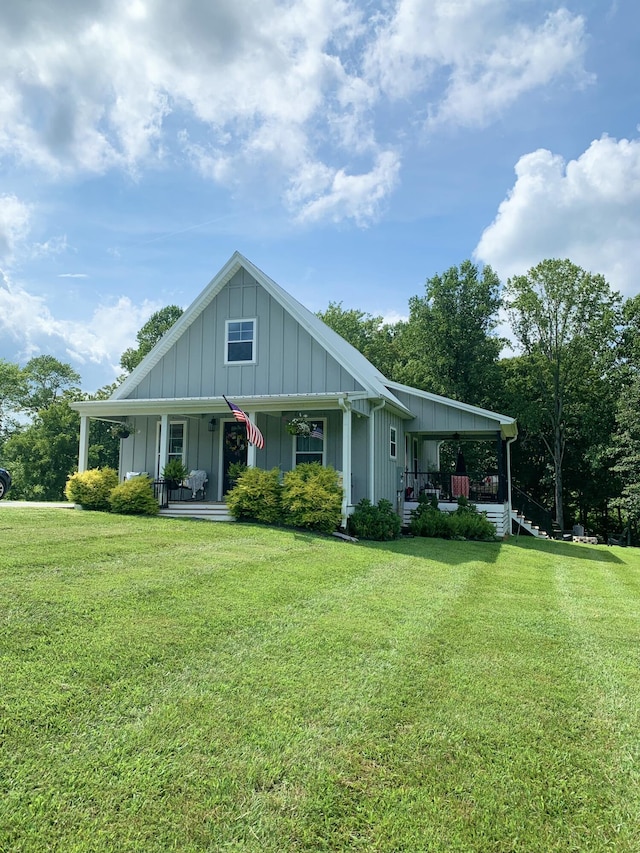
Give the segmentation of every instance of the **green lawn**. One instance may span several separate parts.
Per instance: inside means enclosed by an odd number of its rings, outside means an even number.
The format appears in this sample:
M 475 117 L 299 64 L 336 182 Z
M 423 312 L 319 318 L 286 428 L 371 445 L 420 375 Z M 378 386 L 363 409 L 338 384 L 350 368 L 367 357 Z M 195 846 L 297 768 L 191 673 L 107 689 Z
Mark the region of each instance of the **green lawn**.
M 209 851 L 497 851 L 610 851 L 640 851 L 640 551 L 521 540 L 497 544 L 410 540 L 381 545 L 354 545 L 329 538 L 247 526 L 122 517 L 62 510 L 0 509 L 0 852 Z

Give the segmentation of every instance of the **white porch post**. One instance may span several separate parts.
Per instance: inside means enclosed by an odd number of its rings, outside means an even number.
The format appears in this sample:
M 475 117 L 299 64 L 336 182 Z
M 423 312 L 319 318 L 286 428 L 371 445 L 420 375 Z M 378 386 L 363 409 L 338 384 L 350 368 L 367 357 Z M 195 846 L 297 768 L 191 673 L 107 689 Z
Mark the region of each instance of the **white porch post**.
M 376 469 L 375 468 L 376 449 L 375 428 L 375 416 L 377 412 L 385 406 L 385 401 L 382 400 L 370 410 L 369 427 L 369 499 L 372 505 L 376 503 L 375 478 Z
M 256 467 L 256 455 L 257 449 L 254 444 L 248 442 L 247 447 L 247 465 L 250 469 Z M 255 424 L 255 413 L 246 412 L 247 416 L 251 422 L 251 423 Z
M 342 508 L 341 512 L 342 516 L 342 525 L 346 527 L 348 515 L 348 508 L 352 502 L 351 488 L 352 448 L 352 424 L 351 405 L 349 401 L 341 397 L 338 401 L 343 412 L 342 427 L 342 466 L 343 488 Z
M 168 414 L 161 414 L 160 431 L 159 464 L 158 477 L 162 477 L 162 472 L 168 461 L 169 435 L 169 418 Z
M 80 420 L 79 454 L 78 463 L 78 472 L 81 473 L 87 470 L 88 466 L 89 431 L 89 417 L 85 415 L 81 415 Z

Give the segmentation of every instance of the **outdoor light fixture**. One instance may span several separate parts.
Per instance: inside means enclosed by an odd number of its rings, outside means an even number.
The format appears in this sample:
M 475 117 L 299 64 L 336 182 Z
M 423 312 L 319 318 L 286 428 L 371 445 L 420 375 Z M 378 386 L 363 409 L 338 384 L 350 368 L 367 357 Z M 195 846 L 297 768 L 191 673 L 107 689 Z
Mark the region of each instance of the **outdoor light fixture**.
M 210 432 L 214 432 L 216 428 L 216 420 L 213 416 L 208 422 L 208 431 Z

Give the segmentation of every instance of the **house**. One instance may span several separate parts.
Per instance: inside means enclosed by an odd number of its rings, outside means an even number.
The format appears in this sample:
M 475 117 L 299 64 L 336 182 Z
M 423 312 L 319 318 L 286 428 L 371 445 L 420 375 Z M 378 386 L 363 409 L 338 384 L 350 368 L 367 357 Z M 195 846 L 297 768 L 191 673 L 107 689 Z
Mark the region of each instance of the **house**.
M 79 471 L 87 468 L 90 419 L 124 422 L 131 427 L 131 435 L 121 440 L 119 471 L 122 480 L 129 472 L 147 472 L 157 481 L 168 459 L 181 459 L 187 468 L 207 473 L 206 496 L 208 502 L 222 502 L 229 485 L 229 464 L 239 461 L 259 468 L 288 470 L 305 461 L 318 461 L 340 471 L 344 488 L 343 521 L 360 498 L 387 499 L 402 514 L 422 490 L 434 495 L 445 505 L 460 492 L 487 506 L 500 534 L 508 532 L 510 524 L 509 444 L 518 435 L 515 419 L 389 381 L 360 353 L 237 251 L 160 341 L 108 399 L 73 403 L 81 416 Z M 440 446 L 444 439 L 489 441 L 495 449 L 493 471 L 459 477 L 440 471 Z M 246 412 L 264 436 L 264 449 L 246 443 L 245 425 L 236 421 L 225 400 L 225 396 Z M 316 426 L 315 436 L 291 435 L 287 425 L 301 415 Z

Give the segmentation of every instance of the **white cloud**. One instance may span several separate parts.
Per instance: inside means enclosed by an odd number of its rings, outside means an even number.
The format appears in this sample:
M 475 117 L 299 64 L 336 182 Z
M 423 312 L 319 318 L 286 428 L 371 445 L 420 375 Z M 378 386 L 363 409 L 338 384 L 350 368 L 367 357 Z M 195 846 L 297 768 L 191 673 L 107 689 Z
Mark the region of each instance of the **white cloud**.
M 638 269 L 640 265 L 640 243 L 637 237 L 640 230 L 640 140 L 615 139 L 603 135 L 575 160 L 569 162 L 543 148 L 521 157 L 516 166 L 516 182 L 505 200 L 501 203 L 495 220 L 484 232 L 475 252 L 477 258 L 492 265 L 502 278 L 524 273 L 544 258 L 568 258 L 589 271 L 603 274 L 612 286 L 628 294 L 638 292 Z
M 368 72 L 391 98 L 406 98 L 418 92 L 427 93 L 431 125 L 447 122 L 470 126 L 485 124 L 526 93 L 568 73 L 583 83 L 591 78 L 582 70 L 585 47 L 584 20 L 562 8 L 550 14 L 538 25 L 511 22 L 508 3 L 502 0 L 412 0 L 400 0 L 392 16 L 381 28 L 367 61 Z M 443 75 L 447 81 L 442 96 L 428 86 Z
M 77 365 L 93 363 L 110 369 L 114 378 L 122 372 L 118 365 L 121 354 L 126 348 L 135 344 L 137 332 L 151 315 L 163 306 L 159 303 L 147 300 L 137 305 L 127 297 L 121 297 L 112 303 L 98 306 L 88 320 L 61 320 L 55 317 L 44 298 L 30 293 L 22 286 L 10 281 L 5 274 L 4 284 L 0 289 L 0 334 L 4 340 L 13 342 L 16 361 L 24 361 L 33 356 L 42 353 L 51 353 L 70 358 Z
M 30 206 L 26 204 L 13 195 L 1 195 L 0 200 L 0 258 L 10 258 L 19 244 L 25 239 L 29 231 L 31 212 Z
M 390 193 L 397 182 L 400 165 L 399 160 L 393 152 L 385 152 L 380 155 L 374 169 L 366 174 L 348 175 L 342 169 L 332 173 L 327 169 L 311 169 L 301 178 L 301 182 L 294 188 L 290 197 L 294 203 L 297 197 L 317 196 L 304 204 L 299 215 L 300 220 L 308 222 L 329 219 L 339 221 L 345 218 L 352 218 L 359 224 L 364 225 L 368 221 L 377 217 L 379 206 Z
M 422 114 L 430 103 L 433 120 L 467 124 L 487 121 L 525 93 L 569 72 L 582 81 L 583 20 L 562 9 L 532 26 L 514 25 L 508 0 L 398 0 L 386 18 L 355 0 L 186 0 L 180 4 L 172 0 L 67 0 L 62 4 L 31 0 L 2 6 L 0 20 L 0 153 L 58 177 L 123 168 L 135 177 L 141 169 L 185 155 L 207 178 L 239 190 L 248 186 L 281 195 L 299 220 L 350 218 L 363 225 L 378 214 L 381 201 L 393 191 L 401 156 L 383 122 L 388 98 L 416 96 L 415 111 Z M 318 198 L 317 177 L 322 176 L 323 194 Z M 443 93 L 438 78 L 448 80 Z

